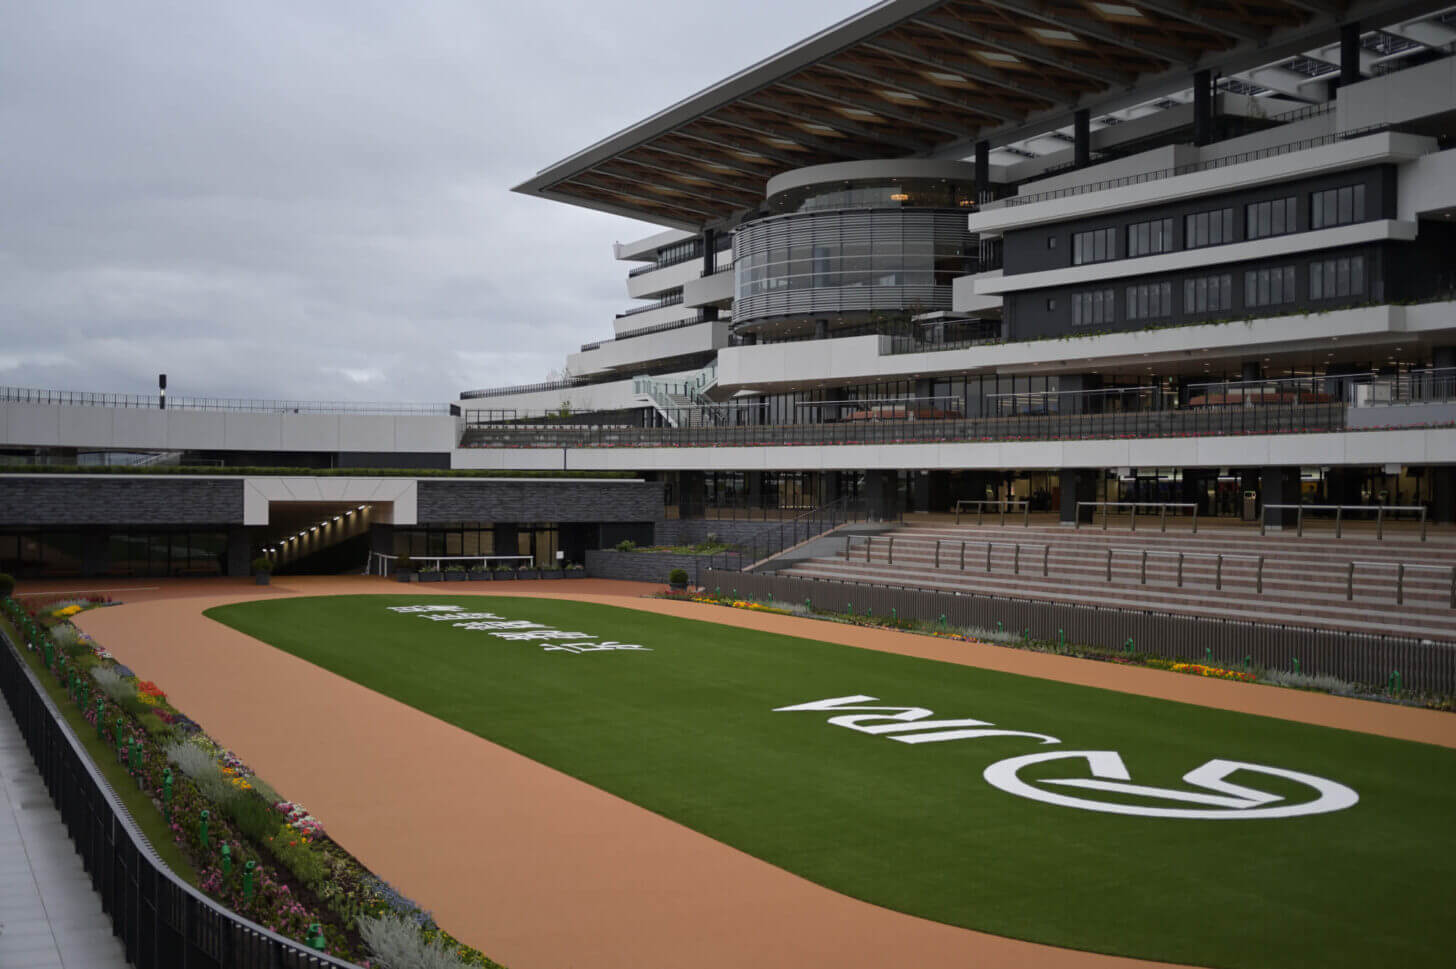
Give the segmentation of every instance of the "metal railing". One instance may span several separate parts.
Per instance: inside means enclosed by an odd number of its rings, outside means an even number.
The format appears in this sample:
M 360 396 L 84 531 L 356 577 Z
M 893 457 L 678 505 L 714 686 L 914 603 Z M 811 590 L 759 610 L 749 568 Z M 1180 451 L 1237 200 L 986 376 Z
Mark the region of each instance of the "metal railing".
M 1456 609 L 1456 566 L 1432 565 L 1385 561 L 1363 561 L 1351 560 L 1347 566 L 1346 601 L 1354 601 L 1356 566 L 1394 569 L 1396 579 L 1396 605 L 1403 605 L 1405 596 L 1405 574 L 1407 570 L 1449 573 L 1450 581 L 1448 604 L 1450 608 Z
M 1053 602 L 1001 595 L 941 592 L 882 584 L 872 585 L 762 573 L 707 571 L 700 574 L 699 585 L 761 600 L 808 604 L 813 610 L 867 612 L 953 628 L 1019 631 L 1039 641 L 1076 643 L 1113 650 L 1130 649 L 1144 655 L 1216 663 L 1230 668 L 1253 667 L 1331 675 L 1351 683 L 1385 684 L 1392 671 L 1400 671 L 1406 688 L 1456 694 L 1456 644 L 1415 638 L 1214 617 L 1188 616 L 1161 611 Z
M 1092 521 L 1095 521 L 1096 509 L 1102 509 L 1102 530 L 1107 531 L 1111 509 L 1127 508 L 1129 513 L 1131 531 L 1137 531 L 1137 517 L 1139 508 L 1156 509 L 1161 532 L 1166 532 L 1167 522 L 1167 513 L 1169 509 L 1191 509 L 1192 532 L 1196 534 L 1198 529 L 1198 504 L 1191 502 L 1137 502 L 1077 501 L 1074 516 L 1074 529 L 1081 529 L 1081 508 L 1086 507 L 1093 507 Z
M 313 951 L 227 909 L 181 880 L 162 862 L 125 807 L 89 757 L 6 633 L 0 631 L 0 688 L 86 871 L 131 965 L 146 967 L 203 966 L 218 969 L 357 969 L 351 963 Z
M 477 562 L 486 567 L 493 561 L 524 562 L 527 567 L 535 567 L 534 555 L 499 555 L 491 554 L 470 556 L 444 556 L 426 555 L 406 557 L 417 563 L 434 563 L 434 571 L 441 571 L 441 562 Z M 401 556 L 370 550 L 364 574 L 384 576 L 392 574 L 395 570 L 395 564 Z
M 473 424 L 462 447 L 565 448 L 818 446 L 822 445 L 937 443 L 1021 440 L 1026 441 L 1219 436 L 1333 432 L 1346 430 L 1346 405 L 1333 404 L 1205 407 L 1095 414 L 1081 413 L 945 419 L 859 421 L 815 424 L 731 424 L 704 426 L 556 428 L 548 424 L 508 426 Z
M 1334 511 L 1335 537 L 1341 539 L 1344 513 L 1350 512 L 1375 514 L 1377 540 L 1383 539 L 1384 524 L 1387 512 L 1398 513 L 1413 513 L 1419 516 L 1421 542 L 1427 541 L 1428 529 L 1427 510 L 1425 506 L 1351 505 L 1277 504 L 1264 504 L 1261 511 L 1260 534 L 1265 536 L 1268 525 L 1268 511 L 1273 510 L 1282 512 L 1295 511 L 1296 537 L 1303 537 L 1305 511 Z M 1281 514 L 1281 529 L 1285 515 Z
M 955 523 L 960 525 L 963 508 L 973 507 L 976 512 L 976 525 L 983 524 L 985 507 L 990 506 L 999 507 L 1000 525 L 1005 526 L 1008 506 L 1019 506 L 1022 510 L 1022 525 L 1029 528 L 1030 500 L 1002 499 L 958 499 L 955 505 Z
M 1190 164 L 1021 196 L 1010 196 L 981 205 L 980 211 L 984 212 L 1092 193 L 1238 165 L 1257 160 L 1324 146 L 1338 142 L 1390 130 L 1391 125 L 1379 124 L 1337 133 L 1303 139 L 1283 144 Z
M 463 400 L 475 399 L 571 388 L 584 385 L 593 382 L 583 378 L 574 377 L 532 384 L 480 389 L 462 392 L 459 397 Z
M 374 403 L 191 397 L 102 393 L 7 387 L 0 387 L 0 402 L 29 403 L 63 406 L 83 406 L 116 408 L 273 413 L 397 416 L 450 416 L 454 405 L 426 403 Z
M 700 310 L 692 316 L 682 319 L 621 332 L 612 337 L 581 345 L 581 352 L 597 349 L 604 345 L 639 337 L 717 321 L 731 322 L 731 317 L 722 316 L 710 321 L 704 312 Z
M 870 520 L 870 507 L 864 499 L 845 496 L 780 522 L 777 535 L 741 544 L 738 550 L 699 558 L 695 566 L 697 570 L 708 569 L 751 571 L 755 566 L 792 548 L 824 535 L 845 524 Z M 904 514 L 892 511 L 883 521 L 901 521 Z
M 680 292 L 665 296 L 651 303 L 630 308 L 624 312 L 616 314 L 616 319 L 636 315 L 658 309 L 681 304 L 685 296 Z

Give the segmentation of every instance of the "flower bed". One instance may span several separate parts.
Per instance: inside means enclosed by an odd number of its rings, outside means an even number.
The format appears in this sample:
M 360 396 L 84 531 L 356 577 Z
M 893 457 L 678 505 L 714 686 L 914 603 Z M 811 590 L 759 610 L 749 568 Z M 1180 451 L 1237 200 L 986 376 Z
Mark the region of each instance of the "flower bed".
M 1248 682 L 1257 682 L 1258 678 L 1254 673 L 1236 671 L 1202 664 L 1190 663 L 1174 663 L 1166 668 L 1173 671 L 1187 674 Z
M 182 854 L 198 873 L 197 887 L 222 904 L 274 931 L 323 952 L 367 965 L 381 957 L 365 940 L 380 937 L 379 926 L 394 930 L 390 942 L 399 945 L 398 925 L 410 926 L 406 946 L 419 954 L 433 951 L 429 965 L 500 967 L 481 953 L 462 944 L 436 925 L 428 912 L 377 877 L 328 836 L 322 823 L 301 805 L 278 796 L 239 757 L 209 739 L 196 722 L 171 706 L 163 688 L 136 675 L 65 620 L 93 603 L 68 602 L 27 610 L 11 598 L 3 607 L 33 665 L 53 678 L 141 790 L 146 791 Z

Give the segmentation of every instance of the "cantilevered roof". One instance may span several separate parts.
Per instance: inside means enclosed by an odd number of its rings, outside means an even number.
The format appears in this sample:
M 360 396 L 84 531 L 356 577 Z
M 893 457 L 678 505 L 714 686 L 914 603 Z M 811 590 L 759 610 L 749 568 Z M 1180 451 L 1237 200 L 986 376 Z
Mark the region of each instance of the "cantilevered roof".
M 1104 110 L 1189 87 L 1192 71 L 1205 68 L 1230 73 L 1291 56 L 1335 37 L 1340 23 L 1360 19 L 1363 29 L 1442 7 L 1440 3 L 1320 0 L 886 0 L 541 171 L 515 190 L 688 230 L 713 224 L 760 203 L 767 178 L 801 166 L 854 159 L 965 154 L 974 140 L 1009 141 L 1065 124 L 1075 108 Z

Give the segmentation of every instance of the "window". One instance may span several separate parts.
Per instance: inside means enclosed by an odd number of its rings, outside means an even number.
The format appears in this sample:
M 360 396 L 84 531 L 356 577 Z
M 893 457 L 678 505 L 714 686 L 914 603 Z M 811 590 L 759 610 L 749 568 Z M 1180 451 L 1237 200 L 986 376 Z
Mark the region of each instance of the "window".
M 1165 218 L 1129 225 L 1127 229 L 1127 244 L 1126 253 L 1128 258 L 1171 251 L 1173 249 L 1172 218 Z
M 1317 229 L 1363 221 L 1365 217 L 1365 185 L 1354 185 L 1311 193 L 1310 225 L 1312 229 Z
M 1048 298 L 1046 301 L 1046 309 L 1049 311 L 1054 311 L 1056 308 L 1056 302 L 1055 298 Z
M 1263 202 L 1253 203 L 1246 206 L 1246 229 L 1245 238 L 1250 240 L 1289 233 L 1296 231 L 1296 201 L 1295 196 Z
M 1355 256 L 1329 259 L 1313 262 L 1310 267 L 1310 299 L 1322 299 L 1363 295 L 1365 291 L 1365 261 L 1363 256 Z
M 1224 274 L 1185 280 L 1183 312 L 1187 314 L 1232 310 L 1232 274 Z
M 1126 317 L 1130 320 L 1152 319 L 1171 315 L 1171 282 L 1162 282 L 1127 286 L 1126 291 L 1127 308 Z
M 1245 272 L 1245 306 L 1250 308 L 1288 303 L 1295 301 L 1294 267 L 1290 266 L 1252 270 Z
M 1105 261 L 1116 259 L 1116 230 L 1112 228 L 1077 233 L 1073 234 L 1074 250 L 1073 265 L 1078 265 Z
M 1079 327 L 1111 323 L 1115 321 L 1115 290 L 1106 289 L 1074 294 L 1072 298 L 1073 310 L 1073 325 Z
M 1235 241 L 1233 230 L 1233 211 L 1231 207 L 1185 216 L 1185 230 L 1184 247 L 1189 249 L 1212 245 L 1228 244 Z
M 1046 247 L 1048 250 L 1057 248 L 1057 237 L 1054 235 L 1049 235 L 1046 239 Z

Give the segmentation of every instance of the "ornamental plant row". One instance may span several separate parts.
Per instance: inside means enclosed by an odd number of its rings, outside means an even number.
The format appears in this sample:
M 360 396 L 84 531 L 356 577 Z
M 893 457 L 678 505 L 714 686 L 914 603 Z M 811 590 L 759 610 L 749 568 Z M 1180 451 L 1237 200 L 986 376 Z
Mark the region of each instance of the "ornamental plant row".
M 282 799 L 237 757 L 208 738 L 196 722 L 173 707 L 158 684 L 141 679 L 68 621 L 77 611 L 110 602 L 75 600 L 49 603 L 29 610 L 7 597 L 3 610 L 21 636 L 22 646 L 65 691 L 66 696 L 142 790 L 147 791 L 179 850 L 198 873 L 198 888 L 219 903 L 277 933 L 328 954 L 366 965 L 385 965 L 364 940 L 378 933 L 359 931 L 381 925 L 413 926 L 415 951 L 431 950 L 441 959 L 431 965 L 500 968 L 493 960 L 456 940 L 435 923 L 430 913 L 383 881 L 328 836 L 321 822 L 296 803 Z

